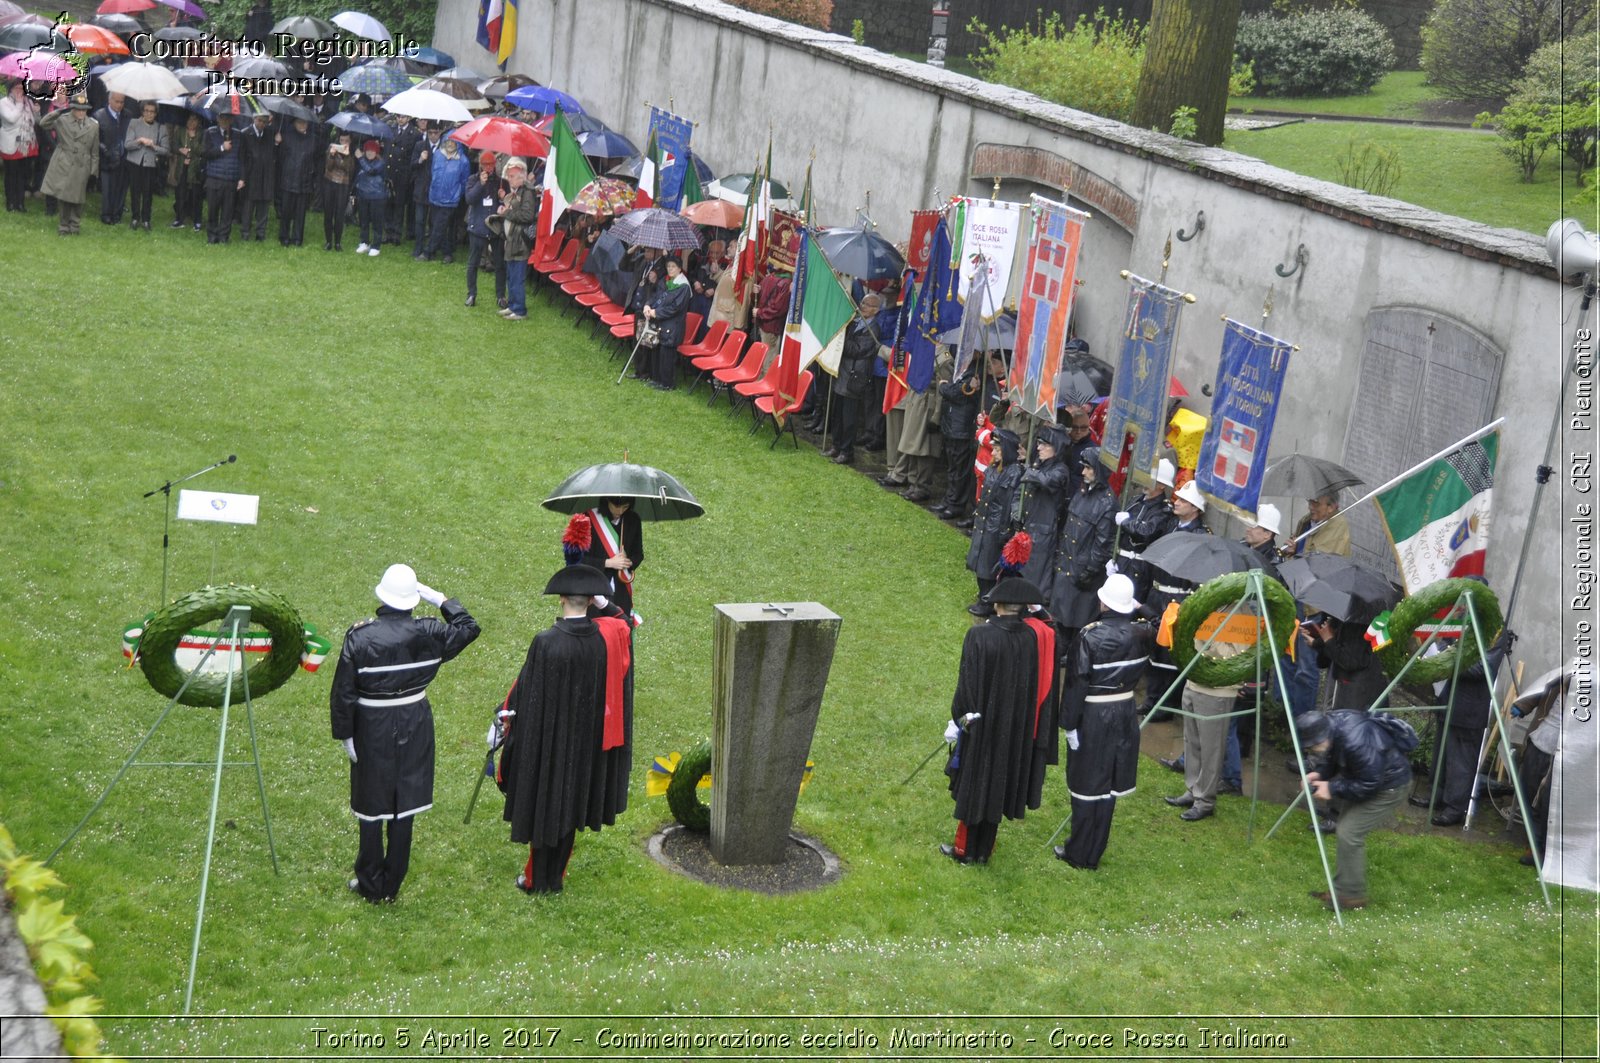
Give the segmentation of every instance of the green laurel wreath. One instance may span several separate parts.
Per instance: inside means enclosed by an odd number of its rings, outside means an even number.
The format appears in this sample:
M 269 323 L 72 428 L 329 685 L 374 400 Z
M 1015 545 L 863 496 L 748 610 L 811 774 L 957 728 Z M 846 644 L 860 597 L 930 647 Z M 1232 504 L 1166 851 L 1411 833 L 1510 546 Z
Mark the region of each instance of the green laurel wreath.
M 1196 654 L 1195 633 L 1213 612 L 1225 613 L 1248 592 L 1250 580 L 1248 573 L 1229 573 L 1206 582 L 1184 600 L 1173 628 L 1172 658 L 1181 670 Z M 1258 654 L 1263 675 L 1273 667 L 1267 640 L 1263 638 L 1246 650 L 1225 658 L 1215 658 L 1201 654 L 1189 676 L 1191 680 L 1205 686 L 1224 687 L 1256 679 Z M 1261 581 L 1267 600 L 1267 619 L 1280 650 L 1287 650 L 1296 628 L 1295 604 L 1291 595 L 1275 578 L 1263 577 Z
M 243 700 L 246 675 L 251 698 L 259 698 L 285 683 L 298 667 L 305 644 L 305 628 L 297 611 L 285 599 L 259 588 L 230 584 L 200 588 L 168 604 L 146 624 L 137 648 L 139 664 L 150 686 L 166 697 L 175 697 L 182 688 L 181 704 L 197 706 L 221 706 L 232 675 L 231 701 Z M 242 676 L 238 672 L 196 675 L 185 690 L 183 686 L 189 674 L 177 666 L 173 654 L 183 637 L 195 628 L 222 618 L 235 604 L 251 608 L 251 627 L 264 627 L 271 636 L 271 649 Z M 217 653 L 226 652 L 226 644 L 219 645 Z
M 1384 671 L 1392 680 L 1404 667 L 1413 649 L 1412 636 L 1417 627 L 1433 618 L 1435 613 L 1453 606 L 1464 592 L 1470 597 L 1486 638 L 1492 643 L 1505 625 L 1497 596 L 1490 587 L 1475 580 L 1452 578 L 1437 581 L 1406 597 L 1393 610 L 1389 626 L 1390 644 L 1378 654 Z M 1478 662 L 1478 642 L 1463 614 L 1459 619 L 1465 626 L 1461 639 L 1437 655 L 1417 660 L 1406 673 L 1406 681 L 1421 684 L 1449 680 L 1454 673 L 1457 653 L 1467 654 L 1462 663 L 1464 668 Z
M 709 741 L 703 741 L 683 756 L 673 773 L 666 796 L 674 818 L 688 830 L 699 833 L 708 833 L 710 828 L 710 811 L 708 805 L 700 800 L 697 790 L 700 780 L 710 771 L 712 748 Z

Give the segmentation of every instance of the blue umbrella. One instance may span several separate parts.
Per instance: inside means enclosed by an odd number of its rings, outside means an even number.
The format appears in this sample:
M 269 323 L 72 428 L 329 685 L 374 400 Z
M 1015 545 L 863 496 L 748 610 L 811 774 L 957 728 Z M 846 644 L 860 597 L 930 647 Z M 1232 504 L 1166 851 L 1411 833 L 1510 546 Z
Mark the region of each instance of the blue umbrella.
M 394 130 L 388 124 L 370 115 L 354 111 L 340 111 L 328 123 L 340 130 L 348 132 L 357 137 L 372 137 L 385 140 L 393 138 Z
M 453 57 L 435 48 L 424 46 L 412 46 L 405 49 L 401 54 L 406 58 L 440 69 L 456 66 L 456 62 Z
M 352 67 L 340 74 L 338 78 L 346 93 L 363 93 L 373 96 L 391 96 L 412 88 L 412 83 L 405 73 L 390 66 L 380 66 L 373 62 Z
M 582 152 L 585 156 L 593 158 L 622 158 L 638 155 L 639 151 L 627 137 L 613 131 L 605 130 L 579 134 L 577 138 Z
M 558 106 L 566 115 L 581 114 L 585 111 L 577 100 L 565 93 L 547 86 L 528 86 L 513 91 L 507 94 L 506 101 L 516 107 L 542 114 L 551 114 Z M 629 151 L 621 154 L 631 154 L 635 152 Z

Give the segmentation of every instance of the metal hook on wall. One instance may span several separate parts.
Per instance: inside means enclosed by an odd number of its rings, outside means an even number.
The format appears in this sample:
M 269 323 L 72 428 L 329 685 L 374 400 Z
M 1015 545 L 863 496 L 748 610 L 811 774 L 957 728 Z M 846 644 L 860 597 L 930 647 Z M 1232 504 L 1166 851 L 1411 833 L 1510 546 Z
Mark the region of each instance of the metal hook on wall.
M 1310 255 L 1306 246 L 1302 242 L 1297 248 L 1294 258 L 1295 265 L 1289 269 L 1285 269 L 1285 264 L 1281 263 L 1274 268 L 1277 275 L 1283 278 L 1288 278 L 1293 276 L 1308 264 Z
M 1206 218 L 1205 213 L 1202 209 L 1198 214 L 1192 232 L 1187 233 L 1181 227 L 1175 235 L 1180 242 L 1190 242 L 1206 229 Z

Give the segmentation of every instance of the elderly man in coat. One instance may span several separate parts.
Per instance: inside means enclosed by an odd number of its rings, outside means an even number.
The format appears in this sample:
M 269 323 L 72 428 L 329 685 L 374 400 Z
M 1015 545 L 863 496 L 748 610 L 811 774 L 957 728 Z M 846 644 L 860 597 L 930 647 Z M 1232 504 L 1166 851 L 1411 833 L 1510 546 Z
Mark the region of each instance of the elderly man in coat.
M 99 126 L 89 119 L 90 105 L 85 97 L 79 95 L 68 104 L 64 89 L 56 93 L 55 108 L 38 122 L 41 128 L 55 130 L 56 146 L 41 188 L 42 194 L 60 201 L 58 231 L 62 236 L 79 234 L 88 180 L 94 170 L 98 155 L 100 134 Z
M 480 627 L 460 602 L 419 583 L 410 565 L 391 565 L 374 591 L 381 604 L 375 617 L 354 625 L 346 635 L 330 691 L 331 736 L 343 744 L 350 761 L 351 808 L 360 824 L 360 846 L 349 888 L 370 902 L 394 902 L 408 869 L 414 816 L 432 807 L 435 745 L 432 713 L 426 690 L 444 662 L 451 660 L 478 636 Z M 445 620 L 413 617 L 412 610 L 422 600 L 439 607 Z M 387 823 L 387 853 L 383 842 Z

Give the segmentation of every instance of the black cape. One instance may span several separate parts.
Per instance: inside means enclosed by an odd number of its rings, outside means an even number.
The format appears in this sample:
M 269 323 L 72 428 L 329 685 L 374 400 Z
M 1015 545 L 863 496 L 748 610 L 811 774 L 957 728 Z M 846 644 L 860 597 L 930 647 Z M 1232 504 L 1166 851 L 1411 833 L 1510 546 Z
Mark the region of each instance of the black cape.
M 515 713 L 502 755 L 501 776 L 506 796 L 504 819 L 511 824 L 511 841 L 549 848 L 576 829 L 610 826 L 627 805 L 632 729 L 632 670 L 629 666 L 622 680 L 623 713 L 621 746 L 602 751 L 608 651 L 599 623 L 627 624 L 624 620 L 597 621 L 585 617 L 560 619 L 552 627 L 536 635 L 506 706 Z
M 1056 762 L 1055 720 L 1049 680 L 1040 703 L 1040 647 L 1034 628 L 1018 617 L 997 617 L 969 629 L 965 638 L 951 716 L 958 722 L 970 712 L 982 715 L 962 732 L 951 788 L 956 803 L 955 818 L 967 823 L 997 823 L 1002 818 L 1021 819 L 1027 809 L 1039 807 L 1046 764 Z M 1050 660 L 1049 675 L 1054 676 L 1054 660 Z

